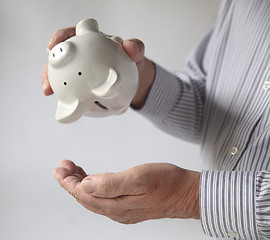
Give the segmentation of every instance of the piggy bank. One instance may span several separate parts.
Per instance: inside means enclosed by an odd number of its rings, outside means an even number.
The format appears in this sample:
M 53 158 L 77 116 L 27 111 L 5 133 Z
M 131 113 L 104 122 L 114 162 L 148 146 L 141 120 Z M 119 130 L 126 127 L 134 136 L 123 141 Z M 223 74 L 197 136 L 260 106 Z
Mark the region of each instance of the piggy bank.
M 78 23 L 76 27 L 76 35 L 63 42 L 59 43 L 49 52 L 48 69 L 48 78 L 51 86 L 58 100 L 58 104 L 55 117 L 58 122 L 69 123 L 78 119 L 82 116 L 101 117 L 123 113 L 129 106 L 138 89 L 138 73 L 136 65 L 126 53 L 122 46 L 122 39 L 118 37 L 110 37 L 100 32 L 97 21 L 93 19 L 86 19 Z

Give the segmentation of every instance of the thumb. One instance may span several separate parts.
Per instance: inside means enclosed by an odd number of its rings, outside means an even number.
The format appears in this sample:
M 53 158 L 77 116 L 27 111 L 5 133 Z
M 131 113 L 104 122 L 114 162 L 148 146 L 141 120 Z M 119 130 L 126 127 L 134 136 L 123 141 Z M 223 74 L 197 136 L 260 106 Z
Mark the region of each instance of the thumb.
M 82 190 L 86 193 L 96 197 L 107 198 L 113 198 L 125 195 L 132 195 L 132 191 L 128 190 L 131 189 L 134 184 L 129 180 L 129 176 L 124 174 L 124 172 L 120 173 L 108 173 L 89 176 L 88 176 L 82 180 L 81 184 Z
M 139 64 L 143 61 L 144 57 L 145 47 L 143 42 L 138 39 L 129 39 L 131 40 L 127 40 L 123 41 L 123 48 L 124 48 L 126 52 L 133 61 L 137 64 Z

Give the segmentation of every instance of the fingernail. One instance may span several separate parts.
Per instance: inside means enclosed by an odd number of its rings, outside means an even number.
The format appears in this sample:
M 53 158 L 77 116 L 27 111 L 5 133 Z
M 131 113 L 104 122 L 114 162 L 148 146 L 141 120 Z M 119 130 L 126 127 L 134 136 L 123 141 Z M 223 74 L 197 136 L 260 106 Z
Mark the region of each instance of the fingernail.
M 82 188 L 85 193 L 90 194 L 94 192 L 94 185 L 93 180 L 89 179 L 91 180 L 88 179 L 87 180 L 83 180 L 81 183 Z

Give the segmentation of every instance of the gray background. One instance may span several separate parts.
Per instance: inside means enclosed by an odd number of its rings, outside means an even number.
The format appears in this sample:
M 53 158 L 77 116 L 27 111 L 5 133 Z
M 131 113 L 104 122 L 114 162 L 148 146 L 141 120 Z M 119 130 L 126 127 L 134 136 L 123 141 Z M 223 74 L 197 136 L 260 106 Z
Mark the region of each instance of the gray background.
M 1 148 L 0 155 L 1 163 L 0 186 L 0 240 L 28 240 L 37 239 L 41 240 L 106 239 L 161 239 L 208 239 L 202 232 L 199 221 L 168 219 L 148 221 L 134 225 L 122 225 L 104 217 L 91 213 L 82 207 L 58 185 L 52 174 L 52 170 L 64 159 L 71 159 L 81 166 L 90 174 L 96 173 L 121 171 L 139 164 L 150 162 L 168 162 L 199 171 L 199 146 L 179 140 L 160 131 L 147 120 L 132 110 L 123 115 L 100 119 L 84 118 L 73 124 L 65 125 L 55 122 L 54 117 L 56 106 L 56 97 L 43 97 L 41 83 L 41 73 L 47 58 L 46 48 L 51 35 L 57 29 L 74 25 L 82 19 L 90 17 L 98 20 L 101 31 L 109 34 L 118 35 L 125 39 L 136 37 L 144 41 L 146 48 L 146 55 L 169 70 L 180 69 L 188 52 L 212 26 L 216 17 L 219 0 L 168 0 L 164 1 L 150 0 L 131 1 L 79 0 L 75 1 L 59 0 L 25 0 L 0 0 L 0 28 L 1 32 L 0 45 L 0 66 L 1 74 L 0 87 L 1 91 L 0 98 L 0 138 Z

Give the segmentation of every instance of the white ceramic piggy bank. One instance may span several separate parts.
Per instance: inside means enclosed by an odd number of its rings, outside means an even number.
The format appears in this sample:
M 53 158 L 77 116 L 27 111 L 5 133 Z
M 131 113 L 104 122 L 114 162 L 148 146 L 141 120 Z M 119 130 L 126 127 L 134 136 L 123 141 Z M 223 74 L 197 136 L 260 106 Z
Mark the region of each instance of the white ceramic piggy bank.
M 122 40 L 118 37 L 109 37 L 99 32 L 97 20 L 92 19 L 87 19 L 78 23 L 76 27 L 76 36 L 56 45 L 49 53 L 48 76 L 50 84 L 58 100 L 58 105 L 55 118 L 58 122 L 69 123 L 78 119 L 83 115 L 95 117 L 102 117 L 115 114 L 119 114 L 125 111 L 129 106 L 131 101 L 137 92 L 138 84 L 138 74 L 136 64 L 131 60 L 122 47 Z

